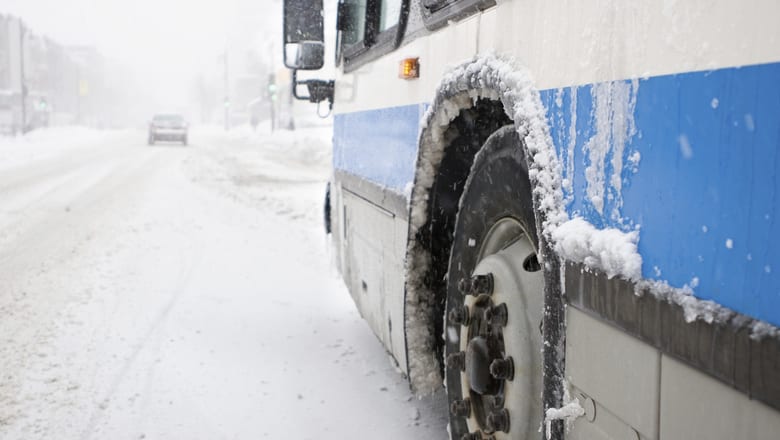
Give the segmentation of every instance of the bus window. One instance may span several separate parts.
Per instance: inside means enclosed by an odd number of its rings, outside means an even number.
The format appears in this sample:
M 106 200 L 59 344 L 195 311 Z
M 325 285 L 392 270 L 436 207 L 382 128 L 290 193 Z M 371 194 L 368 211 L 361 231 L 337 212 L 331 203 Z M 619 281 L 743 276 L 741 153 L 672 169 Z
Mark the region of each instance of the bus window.
M 434 12 L 440 9 L 449 4 L 456 2 L 452 0 L 422 0 L 422 4 L 424 8 L 431 12 Z
M 367 0 L 347 0 L 345 3 L 345 12 L 344 16 L 345 22 L 342 35 L 342 42 L 345 47 L 355 44 L 364 40 L 366 27 L 366 16 Z
M 381 0 L 381 7 L 379 31 L 382 32 L 391 28 L 397 25 L 400 15 L 402 4 L 402 0 Z
M 337 44 L 336 60 L 337 64 L 343 60 L 345 61 L 344 68 L 346 72 L 358 66 L 395 49 L 398 38 L 397 32 L 401 27 L 402 13 L 409 0 L 342 0 L 339 7 L 338 28 L 340 32 Z
M 495 0 L 421 0 L 421 11 L 426 27 L 433 30 L 443 26 L 450 21 L 458 21 L 473 14 L 496 5 Z

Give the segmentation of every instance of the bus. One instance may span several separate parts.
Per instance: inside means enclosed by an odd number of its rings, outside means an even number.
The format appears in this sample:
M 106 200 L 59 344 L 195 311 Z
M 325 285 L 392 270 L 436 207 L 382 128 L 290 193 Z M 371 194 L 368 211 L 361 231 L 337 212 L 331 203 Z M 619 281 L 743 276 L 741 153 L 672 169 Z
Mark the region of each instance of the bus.
M 284 64 L 293 71 L 293 95 L 333 111 L 333 171 L 326 202 L 326 215 L 338 268 L 360 312 L 419 395 L 446 389 L 451 439 L 774 439 L 780 436 L 780 62 L 780 3 L 771 0 L 741 1 L 493 0 L 340 0 L 336 6 L 335 42 L 325 42 L 323 0 L 284 0 Z M 330 50 L 335 53 L 335 78 L 304 72 L 321 69 Z

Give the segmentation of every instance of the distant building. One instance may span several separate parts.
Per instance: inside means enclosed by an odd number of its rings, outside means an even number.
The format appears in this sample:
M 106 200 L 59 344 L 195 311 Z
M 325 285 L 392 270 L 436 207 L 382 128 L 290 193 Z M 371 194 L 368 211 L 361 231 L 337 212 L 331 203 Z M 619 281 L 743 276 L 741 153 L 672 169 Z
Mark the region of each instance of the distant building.
M 64 46 L 26 27 L 21 19 L 7 15 L 0 15 L 0 133 L 15 133 L 50 125 L 79 124 L 100 128 L 125 125 L 129 122 L 128 105 L 132 98 L 123 69 L 105 58 L 92 46 Z

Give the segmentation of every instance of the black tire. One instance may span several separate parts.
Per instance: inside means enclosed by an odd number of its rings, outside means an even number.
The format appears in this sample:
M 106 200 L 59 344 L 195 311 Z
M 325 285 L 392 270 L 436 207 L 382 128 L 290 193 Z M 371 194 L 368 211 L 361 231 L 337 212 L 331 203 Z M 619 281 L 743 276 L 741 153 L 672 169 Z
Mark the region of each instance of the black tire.
M 326 234 L 331 234 L 331 196 L 331 187 L 330 182 L 327 182 L 326 187 L 324 204 L 323 209 L 323 217 L 325 230 Z
M 477 338 L 482 330 L 475 330 L 474 325 L 485 326 L 483 317 L 483 324 L 475 324 L 476 314 L 484 312 L 474 302 L 470 309 L 470 324 L 463 324 L 452 316 L 453 309 L 464 306 L 466 299 L 462 280 L 470 280 L 478 264 L 486 257 L 497 252 L 488 250 L 496 246 L 491 237 L 489 245 L 485 243 L 487 236 L 501 222 L 514 224 L 512 235 L 521 230 L 533 247 L 533 261 L 538 244 L 531 189 L 522 143 L 513 126 L 506 126 L 499 129 L 488 138 L 476 156 L 460 202 L 460 208 L 456 221 L 447 277 L 447 296 L 445 310 L 445 355 L 447 359 L 445 377 L 450 408 L 463 404 L 464 398 L 469 398 L 471 415 L 467 416 L 454 410 L 450 410 L 450 430 L 452 439 L 460 440 L 469 430 L 466 419 L 471 416 L 472 429 L 476 419 L 485 436 L 492 433 L 492 425 L 486 419 L 494 395 L 503 398 L 502 391 L 474 391 L 474 384 L 468 390 L 462 390 L 462 374 L 469 378 L 473 371 L 485 371 L 472 366 L 464 372 L 465 366 L 451 361 L 454 356 L 465 353 L 464 344 L 468 343 L 471 349 L 472 334 Z M 519 428 L 531 422 L 537 428 L 541 420 L 520 422 L 517 429 L 508 433 L 510 438 L 524 438 L 519 432 L 527 432 L 527 427 Z M 500 386 L 502 390 L 506 389 L 504 383 L 493 378 L 491 387 Z M 464 331 L 468 332 L 468 342 L 461 342 Z M 541 396 L 524 396 L 528 399 L 538 399 L 541 406 Z M 491 349 L 490 363 L 496 350 Z M 513 310 L 509 310 L 509 317 L 513 318 Z M 502 337 L 500 352 L 504 351 Z M 544 296 L 540 290 L 539 299 Z M 485 295 L 476 298 L 490 298 Z

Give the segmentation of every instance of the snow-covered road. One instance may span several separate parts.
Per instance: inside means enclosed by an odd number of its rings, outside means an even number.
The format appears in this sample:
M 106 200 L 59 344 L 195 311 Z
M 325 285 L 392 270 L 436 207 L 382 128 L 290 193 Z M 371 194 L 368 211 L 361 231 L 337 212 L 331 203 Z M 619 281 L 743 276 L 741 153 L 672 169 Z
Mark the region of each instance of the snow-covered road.
M 395 370 L 382 347 L 357 312 L 329 259 L 328 242 L 321 229 L 321 201 L 330 161 L 326 127 L 270 136 L 240 131 L 229 134 L 205 129 L 191 133 L 191 147 L 172 145 L 146 146 L 143 131 L 105 132 L 65 129 L 34 133 L 25 139 L 0 139 L 0 439 L 352 439 L 445 438 L 446 418 L 441 395 L 419 400 L 411 398 L 405 379 Z

